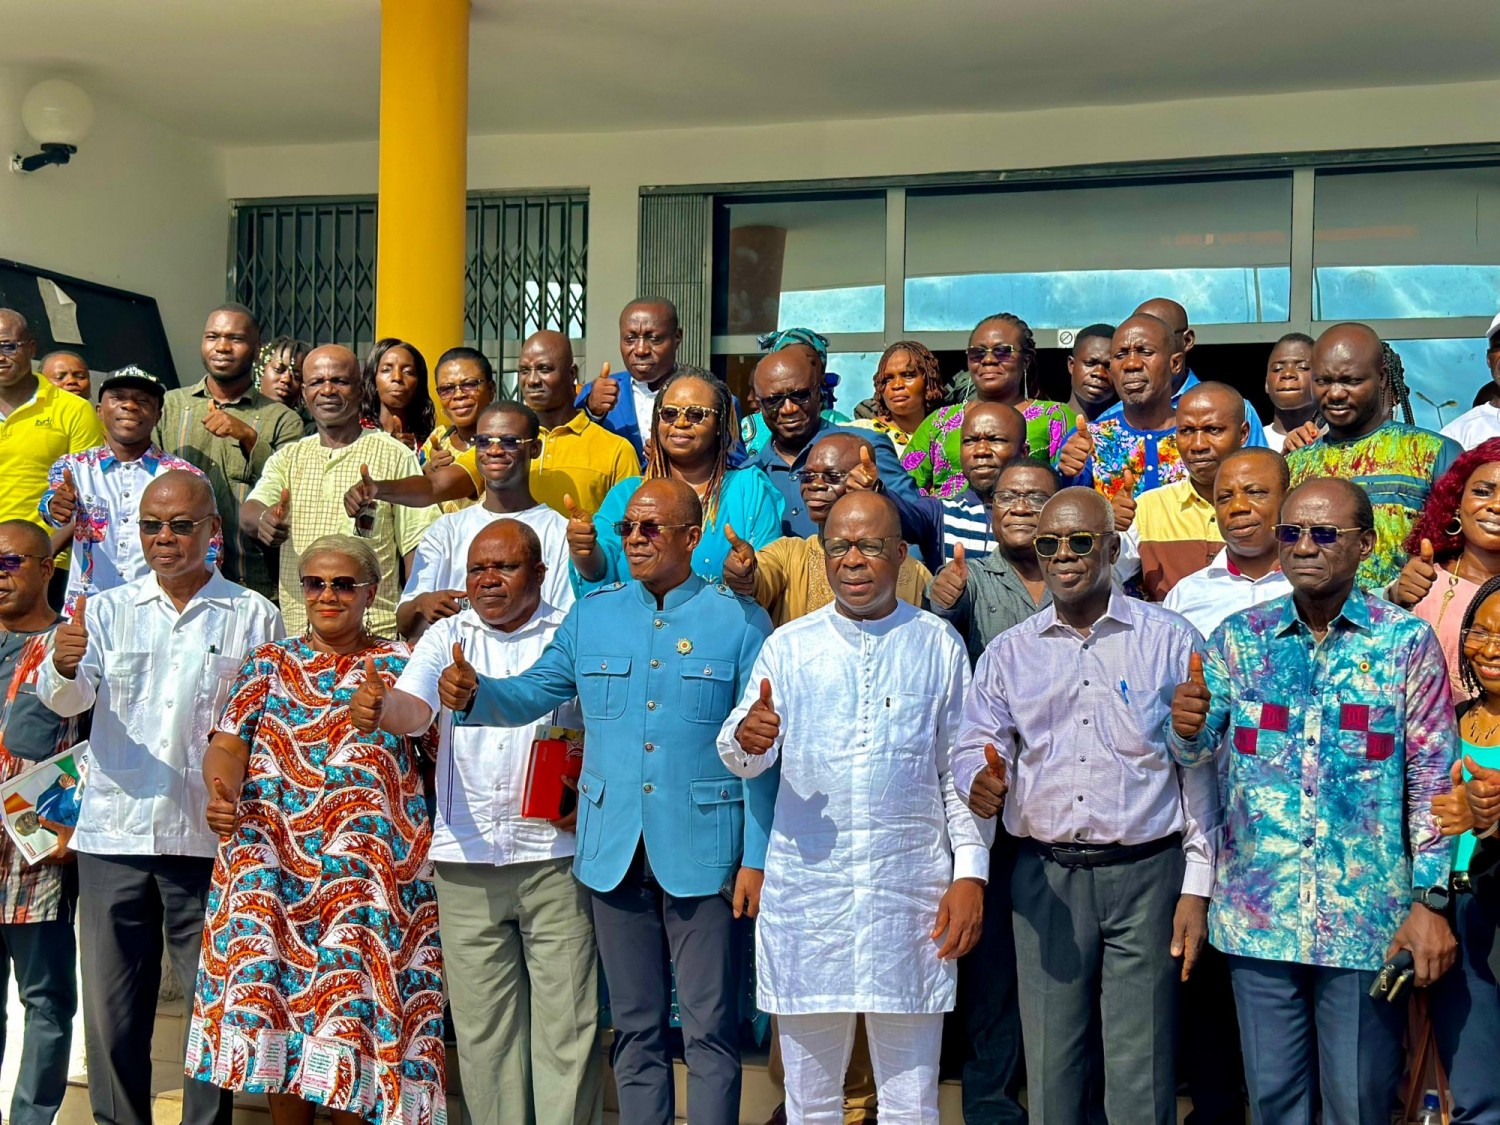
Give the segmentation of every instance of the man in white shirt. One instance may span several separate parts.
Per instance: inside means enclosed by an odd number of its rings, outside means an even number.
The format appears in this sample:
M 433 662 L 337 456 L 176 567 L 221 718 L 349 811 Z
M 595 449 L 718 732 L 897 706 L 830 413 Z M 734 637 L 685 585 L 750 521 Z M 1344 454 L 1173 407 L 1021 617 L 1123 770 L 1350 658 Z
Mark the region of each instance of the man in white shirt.
M 530 485 L 531 461 L 540 454 L 539 421 L 535 413 L 521 402 L 501 401 L 488 405 L 479 416 L 472 442 L 485 490 L 480 503 L 441 516 L 427 529 L 417 547 L 396 614 L 401 634 L 412 639 L 432 623 L 459 614 L 466 584 L 466 566 L 470 545 L 482 530 L 500 519 L 511 518 L 531 527 L 538 537 L 546 570 L 540 594 L 546 603 L 565 612 L 575 600 L 569 570 L 566 519 L 534 498 Z
M 1487 439 L 1500 436 L 1500 408 L 1492 397 L 1484 397 L 1482 388 L 1472 408 L 1442 428 L 1441 434 L 1458 442 L 1464 449 L 1473 449 Z M 1492 320 L 1487 333 L 1486 365 L 1492 382 L 1500 385 L 1500 314 Z
M 875 1072 L 882 1121 L 936 1121 L 943 1013 L 954 1008 L 958 959 L 978 940 L 990 834 L 955 792 L 948 756 L 970 675 L 964 646 L 951 627 L 896 597 L 897 576 L 906 554 L 898 508 L 884 495 L 855 491 L 836 501 L 823 527 L 823 544 L 834 603 L 778 629 L 760 650 L 740 702 L 719 730 L 719 755 L 731 771 L 749 779 L 782 764 L 759 908 L 757 934 L 757 1003 L 777 1016 L 790 1122 L 838 1122 L 857 1015 L 863 1015 Z
M 93 709 L 90 749 L 73 848 L 78 852 L 83 995 L 90 1096 L 95 1120 L 113 1125 L 148 1125 L 152 1121 L 151 1044 L 165 934 L 167 954 L 187 998 L 194 994 L 206 904 L 218 840 L 205 821 L 207 794 L 200 768 L 209 733 L 245 658 L 256 646 L 283 636 L 281 616 L 268 599 L 230 582 L 205 562 L 209 542 L 219 530 L 214 494 L 205 477 L 178 470 L 156 477 L 141 497 L 139 529 L 148 575 L 78 602 L 72 621 L 56 630 L 36 684 L 39 699 L 58 714 L 72 716 Z M 206 1082 L 184 1081 L 184 1125 L 228 1125 L 231 1096 Z
M 394 690 L 369 680 L 350 703 L 356 727 L 415 735 L 440 722 L 436 815 L 431 851 L 443 930 L 445 970 L 469 1115 L 481 1125 L 529 1119 L 543 1125 L 589 1125 L 602 1119 L 602 1057 L 599 1048 L 596 948 L 586 889 L 570 873 L 575 848 L 576 796 L 568 813 L 552 821 L 522 815 L 535 727 L 455 726 L 440 704 L 438 680 L 458 652 L 484 676 L 507 677 L 527 670 L 545 650 L 565 615 L 543 596 L 548 568 L 536 529 L 513 518 L 502 518 L 478 531 L 467 551 L 466 593 L 471 607 L 435 621 L 420 638 Z M 565 703 L 543 725 L 582 730 L 583 720 L 575 705 Z

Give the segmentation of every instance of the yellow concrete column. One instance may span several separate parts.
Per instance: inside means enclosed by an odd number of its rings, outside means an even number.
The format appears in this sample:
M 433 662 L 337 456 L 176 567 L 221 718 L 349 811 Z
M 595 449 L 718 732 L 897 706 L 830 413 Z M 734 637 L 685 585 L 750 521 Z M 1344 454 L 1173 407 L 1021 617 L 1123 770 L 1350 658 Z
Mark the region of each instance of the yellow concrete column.
M 464 343 L 468 74 L 470 0 L 382 0 L 376 336 L 407 338 L 423 352 L 431 370 L 443 350 Z

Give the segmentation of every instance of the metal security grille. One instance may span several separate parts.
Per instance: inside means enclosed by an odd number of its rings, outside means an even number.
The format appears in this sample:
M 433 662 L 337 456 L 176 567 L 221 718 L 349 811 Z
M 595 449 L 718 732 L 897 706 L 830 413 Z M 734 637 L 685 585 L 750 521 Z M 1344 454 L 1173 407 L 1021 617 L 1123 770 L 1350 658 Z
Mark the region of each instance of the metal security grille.
M 682 361 L 702 366 L 708 365 L 710 346 L 710 299 L 712 291 L 712 198 L 704 194 L 642 195 L 640 206 L 639 262 L 639 292 L 668 298 L 676 304 L 684 338 L 678 355 Z
M 528 196 L 475 195 L 469 198 L 467 215 L 466 330 L 470 344 L 499 362 L 518 351 L 520 342 L 539 329 L 553 329 L 579 340 L 585 335 L 584 299 L 586 284 L 588 199 L 586 193 Z

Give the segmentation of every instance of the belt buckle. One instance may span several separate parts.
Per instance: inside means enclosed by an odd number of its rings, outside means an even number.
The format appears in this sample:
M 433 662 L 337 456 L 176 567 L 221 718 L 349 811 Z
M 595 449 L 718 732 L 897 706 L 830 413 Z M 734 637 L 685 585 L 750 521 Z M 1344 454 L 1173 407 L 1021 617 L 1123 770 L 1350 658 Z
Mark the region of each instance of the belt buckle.
M 1050 849 L 1054 860 L 1058 865 L 1071 868 L 1092 866 L 1092 853 L 1096 850 L 1084 845 L 1066 848 L 1054 846 Z
M 1450 881 L 1450 887 L 1453 892 L 1463 894 L 1469 894 L 1473 892 L 1473 886 L 1469 871 L 1453 872 Z

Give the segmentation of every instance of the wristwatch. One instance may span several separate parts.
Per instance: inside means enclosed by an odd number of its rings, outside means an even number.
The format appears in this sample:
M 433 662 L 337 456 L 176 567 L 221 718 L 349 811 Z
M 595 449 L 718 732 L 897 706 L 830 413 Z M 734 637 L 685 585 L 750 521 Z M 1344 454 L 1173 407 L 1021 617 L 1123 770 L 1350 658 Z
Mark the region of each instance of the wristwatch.
M 1422 905 L 1437 913 L 1446 913 L 1452 900 L 1450 889 L 1446 886 L 1437 885 L 1413 890 L 1412 903 Z

